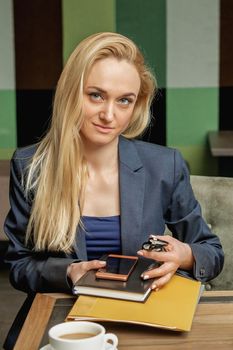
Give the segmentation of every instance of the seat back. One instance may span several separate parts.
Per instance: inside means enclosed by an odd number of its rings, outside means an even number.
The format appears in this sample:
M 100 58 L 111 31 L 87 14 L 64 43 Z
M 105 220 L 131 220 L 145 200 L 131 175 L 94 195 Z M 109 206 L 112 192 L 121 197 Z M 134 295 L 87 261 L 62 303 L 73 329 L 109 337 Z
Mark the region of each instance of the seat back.
M 219 276 L 206 285 L 206 289 L 219 290 L 233 290 L 233 178 L 215 177 L 199 176 L 193 175 L 191 178 L 191 182 L 194 192 L 194 193 L 202 208 L 202 213 L 207 223 L 211 226 L 211 230 L 218 235 L 221 241 L 225 255 L 225 262 L 223 270 Z

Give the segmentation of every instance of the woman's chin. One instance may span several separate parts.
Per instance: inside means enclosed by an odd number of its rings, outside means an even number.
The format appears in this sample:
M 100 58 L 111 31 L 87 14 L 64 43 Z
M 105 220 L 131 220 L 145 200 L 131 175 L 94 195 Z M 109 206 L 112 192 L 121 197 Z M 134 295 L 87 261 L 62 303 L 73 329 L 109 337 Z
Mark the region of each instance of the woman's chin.
M 104 135 L 94 135 L 91 137 L 83 137 L 83 140 L 84 146 L 101 147 L 106 146 L 112 144 L 118 143 L 118 139 L 119 137 L 118 135 L 113 137 L 112 135 L 107 134 Z

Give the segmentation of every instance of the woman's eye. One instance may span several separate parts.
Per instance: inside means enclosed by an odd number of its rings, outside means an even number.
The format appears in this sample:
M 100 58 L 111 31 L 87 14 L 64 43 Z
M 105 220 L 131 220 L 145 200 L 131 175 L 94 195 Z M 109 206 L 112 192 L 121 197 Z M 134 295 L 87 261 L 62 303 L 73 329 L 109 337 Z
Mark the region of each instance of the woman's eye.
M 96 101 L 99 101 L 103 99 L 101 95 L 101 94 L 93 92 L 94 93 L 91 93 L 89 94 L 91 98 L 92 99 Z
M 120 98 L 120 103 L 124 105 L 130 105 L 128 104 L 133 103 L 131 102 L 133 101 L 128 98 L 122 98 L 121 100 Z

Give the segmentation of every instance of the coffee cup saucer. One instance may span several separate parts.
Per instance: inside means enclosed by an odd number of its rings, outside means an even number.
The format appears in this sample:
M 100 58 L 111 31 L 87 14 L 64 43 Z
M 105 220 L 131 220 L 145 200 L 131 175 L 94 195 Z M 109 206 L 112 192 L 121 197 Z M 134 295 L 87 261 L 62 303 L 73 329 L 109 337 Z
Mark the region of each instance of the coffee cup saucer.
M 48 344 L 39 349 L 42 350 L 53 350 L 51 346 L 49 345 L 51 344 Z M 107 344 L 107 345 L 105 349 L 106 350 L 112 350 L 112 348 L 111 344 Z M 116 347 L 115 350 L 118 350 Z

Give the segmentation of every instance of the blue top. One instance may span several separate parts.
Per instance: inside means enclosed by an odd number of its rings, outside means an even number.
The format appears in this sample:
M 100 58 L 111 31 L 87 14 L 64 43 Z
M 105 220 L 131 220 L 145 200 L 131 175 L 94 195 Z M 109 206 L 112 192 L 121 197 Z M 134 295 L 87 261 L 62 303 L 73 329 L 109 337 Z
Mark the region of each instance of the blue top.
M 82 219 L 84 226 L 86 234 L 86 242 L 87 256 L 88 260 L 99 259 L 103 254 L 112 253 L 119 254 L 121 251 L 121 246 L 120 223 L 120 216 L 98 217 L 87 216 L 83 216 Z

